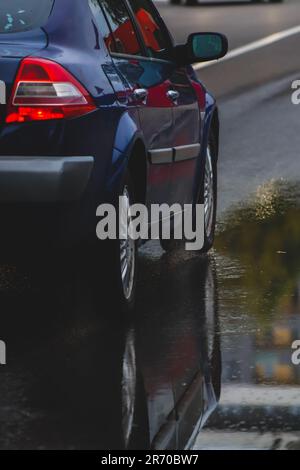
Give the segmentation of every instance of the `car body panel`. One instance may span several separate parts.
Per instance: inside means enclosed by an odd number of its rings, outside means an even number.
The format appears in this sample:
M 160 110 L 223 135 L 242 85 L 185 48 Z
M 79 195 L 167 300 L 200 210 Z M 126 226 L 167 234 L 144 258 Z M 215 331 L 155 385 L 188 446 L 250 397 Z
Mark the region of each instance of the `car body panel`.
M 1 145 L 0 154 L 5 155 L 36 155 L 46 153 L 50 155 L 93 155 L 95 159 L 95 173 L 109 172 L 109 178 L 103 177 L 106 181 L 117 182 L 118 178 L 112 176 L 115 170 L 117 175 L 120 171 L 116 163 L 122 160 L 120 154 L 116 161 L 111 161 L 113 149 L 118 150 L 123 156 L 124 162 L 128 157 L 128 149 L 132 146 L 138 135 L 142 138 L 149 155 L 148 202 L 192 202 L 194 190 L 187 193 L 184 188 L 194 188 L 196 159 L 156 165 L 151 159 L 151 151 L 156 151 L 170 149 L 174 152 L 175 147 L 184 147 L 201 141 L 201 131 L 200 114 L 195 92 L 186 70 L 174 70 L 174 65 L 167 62 L 144 59 L 111 58 L 87 4 L 77 0 L 56 0 L 49 21 L 44 27 L 47 37 L 47 48 L 43 34 L 36 32 L 22 33 L 23 49 L 16 45 L 20 56 L 29 54 L 36 57 L 40 56 L 58 62 L 75 76 L 89 91 L 99 108 L 93 115 L 68 122 L 43 122 L 4 126 L 2 121 Z M 132 102 L 132 93 L 136 84 L 132 81 L 139 71 L 140 85 L 149 89 L 149 96 L 146 104 Z M 9 72 L 6 63 L 0 62 L 1 75 L 8 84 L 8 90 L 17 67 L 16 61 L 8 81 L 5 75 Z M 96 137 L 89 143 L 90 128 L 95 129 L 98 125 L 101 130 L 100 134 L 105 136 L 105 142 L 96 142 Z M 165 95 L 168 89 L 179 90 L 180 100 L 174 105 Z M 64 19 L 67 14 L 70 18 L 70 10 L 72 10 L 70 21 L 75 28 L 66 28 Z M 77 139 L 76 127 L 81 129 L 81 137 Z M 114 192 L 116 187 L 106 187 L 107 192 Z M 81 35 L 76 32 L 80 23 Z M 101 165 L 98 156 L 101 147 Z M 159 159 L 159 152 L 152 155 Z M 179 184 L 181 177 L 185 184 Z M 2 35 L 8 43 L 7 35 Z M 85 66 L 82 67 L 83 54 Z M 128 124 L 123 128 L 125 120 Z M 95 187 L 94 192 L 100 194 Z

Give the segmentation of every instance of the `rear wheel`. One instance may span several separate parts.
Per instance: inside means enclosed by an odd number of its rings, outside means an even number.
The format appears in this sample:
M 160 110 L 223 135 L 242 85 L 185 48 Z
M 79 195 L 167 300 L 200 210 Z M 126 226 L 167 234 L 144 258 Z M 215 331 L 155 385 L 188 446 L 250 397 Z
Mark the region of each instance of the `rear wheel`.
M 115 204 L 117 223 L 119 226 L 117 240 L 112 240 L 98 241 L 97 256 L 92 255 L 94 269 L 93 273 L 95 288 L 95 292 L 102 292 L 101 301 L 103 306 L 103 299 L 107 300 L 111 311 L 111 304 L 120 314 L 129 313 L 133 310 L 135 303 L 137 276 L 137 242 L 130 237 L 129 232 L 129 228 L 131 221 L 130 207 L 133 205 L 135 200 L 133 183 L 129 172 L 127 171 L 123 179 L 118 196 L 122 196 L 122 213 L 120 216 L 119 197 Z

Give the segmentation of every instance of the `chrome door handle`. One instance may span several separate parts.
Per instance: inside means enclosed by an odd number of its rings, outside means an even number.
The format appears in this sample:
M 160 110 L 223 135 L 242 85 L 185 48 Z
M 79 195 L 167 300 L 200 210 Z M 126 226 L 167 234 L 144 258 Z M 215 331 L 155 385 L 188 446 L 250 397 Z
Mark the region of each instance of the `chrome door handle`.
M 135 101 L 144 102 L 145 102 L 148 96 L 148 92 L 147 90 L 142 88 L 140 89 L 138 88 L 133 91 L 133 97 Z
M 177 102 L 180 96 L 180 93 L 178 91 L 174 90 L 169 90 L 167 93 L 167 97 L 173 101 L 175 103 Z

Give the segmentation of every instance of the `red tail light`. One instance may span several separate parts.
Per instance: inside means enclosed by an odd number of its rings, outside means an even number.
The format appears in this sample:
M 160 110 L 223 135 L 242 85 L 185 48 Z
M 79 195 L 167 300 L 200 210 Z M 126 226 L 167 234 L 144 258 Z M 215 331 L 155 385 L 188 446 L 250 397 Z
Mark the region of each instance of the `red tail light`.
M 53 119 L 68 119 L 81 116 L 97 109 L 92 98 L 84 87 L 68 72 L 60 65 L 52 61 L 39 58 L 25 58 L 21 63 L 14 85 L 10 101 L 8 105 L 8 111 L 6 119 L 7 123 L 48 120 Z

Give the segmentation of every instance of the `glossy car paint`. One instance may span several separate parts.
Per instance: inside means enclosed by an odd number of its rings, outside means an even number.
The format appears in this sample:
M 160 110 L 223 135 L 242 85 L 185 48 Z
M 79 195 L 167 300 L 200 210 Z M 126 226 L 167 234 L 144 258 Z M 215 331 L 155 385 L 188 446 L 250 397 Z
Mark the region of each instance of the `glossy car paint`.
M 134 145 L 139 141 L 145 149 L 144 162 L 147 172 L 147 203 L 158 202 L 174 202 L 187 203 L 195 200 L 199 183 L 199 169 L 215 105 L 214 101 L 197 80 L 190 68 L 178 68 L 171 62 L 138 57 L 110 56 L 88 2 L 80 0 L 56 0 L 47 24 L 41 29 L 24 33 L 0 35 L 0 79 L 6 83 L 8 100 L 15 76 L 22 58 L 27 56 L 42 57 L 59 63 L 75 76 L 91 94 L 97 106 L 97 110 L 83 117 L 65 121 L 48 121 L 6 125 L 4 119 L 6 107 L 1 104 L 0 143 L 0 155 L 25 156 L 65 156 L 94 155 L 95 163 L 93 173 L 80 206 L 76 208 L 71 219 L 76 225 L 75 238 L 82 238 L 94 232 L 96 207 L 102 202 L 114 199 Z M 174 161 L 174 147 L 191 145 L 201 143 L 202 152 L 194 158 L 183 161 Z M 138 78 L 140 87 L 147 88 L 149 95 L 146 103 L 134 102 L 133 93 Z M 155 152 L 151 160 L 151 152 L 169 148 L 171 157 L 165 164 L 155 164 Z M 180 91 L 180 99 L 175 103 L 165 95 L 169 89 Z M 80 220 L 84 221 L 85 230 L 80 234 L 83 225 Z

